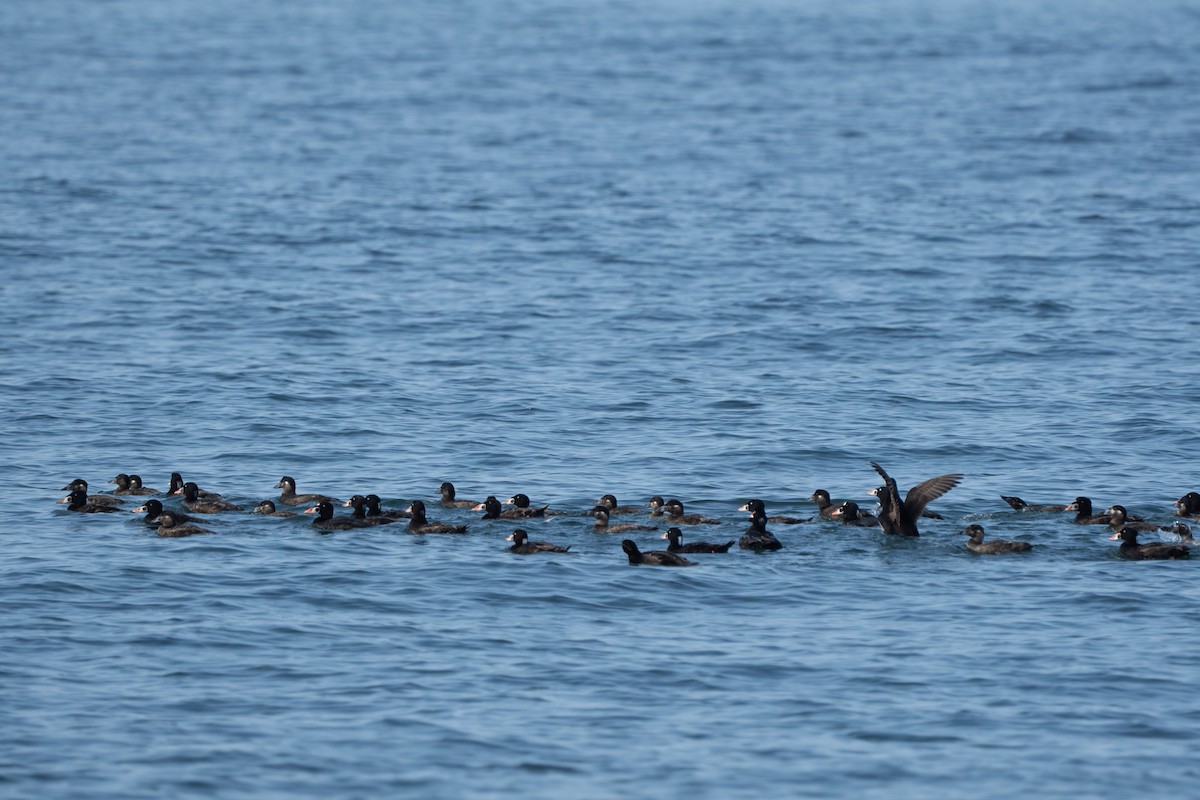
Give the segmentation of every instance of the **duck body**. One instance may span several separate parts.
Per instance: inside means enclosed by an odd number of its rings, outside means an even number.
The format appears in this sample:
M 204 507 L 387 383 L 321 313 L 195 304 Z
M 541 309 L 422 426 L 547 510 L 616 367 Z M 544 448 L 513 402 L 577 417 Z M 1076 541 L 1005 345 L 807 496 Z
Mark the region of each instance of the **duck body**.
M 727 553 L 734 543 L 734 539 L 722 544 L 706 542 L 694 542 L 683 544 L 682 539 L 682 532 L 679 528 L 671 527 L 660 537 L 669 541 L 668 552 L 675 553 Z
M 1127 526 L 1108 538 L 1123 541 L 1118 551 L 1122 557 L 1134 560 L 1170 560 L 1181 559 L 1190 557 L 1190 548 L 1183 544 L 1155 543 L 1138 544 L 1138 530 Z
M 948 474 L 929 479 L 909 489 L 904 499 L 900 498 L 896 481 L 876 462 L 869 463 L 884 480 L 885 484 L 878 493 L 880 504 L 879 524 L 885 534 L 908 536 L 914 537 L 919 535 L 917 520 L 923 513 L 928 503 L 944 494 L 959 484 L 964 476 L 960 474 Z
M 1077 513 L 1072 521 L 1076 524 L 1101 524 L 1108 525 L 1111 521 L 1111 517 L 1106 514 L 1094 514 L 1092 502 L 1090 498 L 1079 496 L 1071 503 L 1064 508 L 1064 511 L 1073 511 Z
M 527 532 L 522 529 L 516 529 L 505 539 L 514 543 L 507 549 L 513 553 L 523 555 L 527 555 L 539 553 L 567 553 L 571 547 L 540 541 L 529 541 Z
M 1016 552 L 1029 552 L 1032 548 L 1031 544 L 1023 541 L 997 540 L 984 541 L 985 532 L 982 526 L 974 524 L 967 527 L 962 533 L 969 537 L 966 546 L 970 551 L 980 554 L 994 554 Z
M 130 493 L 136 495 L 155 495 L 160 493 L 157 489 L 144 486 L 141 476 L 134 474 L 129 475 L 130 485 Z
M 299 505 L 318 504 L 322 502 L 336 503 L 340 501 L 332 497 L 315 493 L 301 494 L 296 493 L 296 481 L 291 476 L 283 476 L 274 488 L 281 488 L 281 493 L 277 501 L 289 505 Z
M 693 566 L 695 563 L 677 554 L 664 551 L 652 551 L 644 552 L 640 551 L 636 543 L 631 540 L 627 539 L 622 541 L 622 549 L 626 554 L 631 565 L 645 564 L 649 565 L 675 567 Z
M 362 528 L 394 523 L 397 519 L 382 515 L 370 516 L 368 512 L 369 508 L 367 498 L 361 495 L 355 495 L 343 505 L 354 508 L 350 519 L 356 527 Z
M 435 521 L 429 521 L 426 516 L 426 511 L 423 501 L 414 500 L 406 511 L 412 515 L 407 527 L 408 532 L 415 534 L 453 534 L 466 533 L 468 525 L 457 525 Z

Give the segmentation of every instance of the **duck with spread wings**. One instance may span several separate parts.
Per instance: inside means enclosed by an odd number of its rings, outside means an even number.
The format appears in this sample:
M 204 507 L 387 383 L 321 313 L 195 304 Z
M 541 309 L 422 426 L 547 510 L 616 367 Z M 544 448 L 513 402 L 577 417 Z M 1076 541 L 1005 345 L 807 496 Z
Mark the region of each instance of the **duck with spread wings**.
M 869 463 L 885 481 L 884 491 L 879 493 L 878 497 L 880 504 L 879 523 L 884 533 L 908 536 L 918 536 L 917 520 L 928 503 L 946 493 L 960 483 L 963 477 L 959 474 L 948 474 L 929 479 L 909 489 L 903 501 L 901 501 L 896 482 L 881 466 L 874 462 Z

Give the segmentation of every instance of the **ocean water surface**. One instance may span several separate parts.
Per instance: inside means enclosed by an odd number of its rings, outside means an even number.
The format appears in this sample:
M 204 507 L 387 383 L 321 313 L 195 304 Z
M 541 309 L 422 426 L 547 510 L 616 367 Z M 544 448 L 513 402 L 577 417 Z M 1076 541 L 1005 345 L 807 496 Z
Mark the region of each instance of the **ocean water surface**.
M 1080 494 L 1169 525 L 1175 498 L 1200 486 L 1200 320 L 1192 290 L 1200 261 L 1200 9 L 1194 2 L 997 3 L 980 0 L 431 2 L 59 1 L 0 5 L 0 335 L 4 508 L 0 523 L 0 797 L 961 797 L 1186 797 L 1199 781 L 1197 561 L 1124 561 L 1103 526 L 1074 526 L 1069 514 L 1012 512 L 998 495 L 1065 504 Z M 685 531 L 686 540 L 736 541 L 747 526 L 740 504 L 760 496 L 770 512 L 809 517 L 817 487 L 870 508 L 874 460 L 907 487 L 940 473 L 965 475 L 911 540 L 826 522 L 773 527 L 783 551 L 696 556 L 689 570 L 629 566 L 616 535 L 595 533 L 588 510 L 604 492 L 639 506 L 657 493 L 721 521 Z M 379 493 L 391 507 L 422 498 L 435 518 L 470 523 L 466 536 L 409 536 L 397 525 L 321 535 L 303 518 L 213 514 L 210 536 L 161 539 L 134 514 L 73 514 L 55 503 L 77 476 L 101 492 L 122 471 L 163 490 L 173 470 L 249 509 L 291 474 L 302 492 Z M 521 523 L 535 538 L 572 546 L 569 554 L 520 557 L 505 551 L 514 524 L 435 505 L 442 480 L 474 500 L 523 492 L 565 514 Z M 961 529 L 1034 542 L 1032 554 L 984 558 L 966 551 Z M 630 536 L 656 549 L 660 530 Z

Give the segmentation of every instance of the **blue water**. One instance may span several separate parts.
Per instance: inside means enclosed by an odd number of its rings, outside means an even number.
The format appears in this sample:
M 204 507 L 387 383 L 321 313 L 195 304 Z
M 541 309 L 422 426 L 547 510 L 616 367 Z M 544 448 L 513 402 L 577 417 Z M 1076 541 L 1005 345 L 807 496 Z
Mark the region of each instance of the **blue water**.
M 1200 781 L 1196 562 L 1124 562 L 1102 528 L 1073 526 L 1065 515 L 1013 513 L 997 495 L 1064 503 L 1081 494 L 1169 523 L 1173 499 L 1198 488 L 1200 323 L 1193 290 L 1200 261 L 1200 7 L 1191 2 L 859 2 L 520 0 L 497 2 L 59 0 L 0 4 L 0 428 L 4 440 L 0 615 L 0 797 L 962 797 L 1187 797 Z M 773 528 L 785 550 L 700 557 L 688 571 L 627 566 L 616 536 L 594 534 L 586 509 L 606 491 L 631 504 L 661 493 L 723 521 L 687 537 L 728 541 L 746 526 L 736 506 L 756 495 L 775 513 L 808 514 L 816 487 L 869 505 L 878 460 L 906 487 L 943 472 L 965 474 L 915 541 L 825 523 Z M 132 515 L 73 515 L 54 503 L 75 476 L 101 491 L 117 472 L 135 472 L 160 489 L 172 470 L 246 505 L 274 495 L 284 473 L 304 491 L 381 493 L 391 505 L 424 498 L 436 517 L 471 523 L 466 537 L 413 537 L 388 528 L 319 536 L 301 519 L 218 515 L 210 536 L 161 540 Z M 569 556 L 516 557 L 504 551 L 512 525 L 433 506 L 443 479 L 471 498 L 522 492 L 571 514 L 525 524 L 534 537 L 572 545 Z M 965 522 L 1037 544 L 1029 556 L 978 557 L 963 549 Z

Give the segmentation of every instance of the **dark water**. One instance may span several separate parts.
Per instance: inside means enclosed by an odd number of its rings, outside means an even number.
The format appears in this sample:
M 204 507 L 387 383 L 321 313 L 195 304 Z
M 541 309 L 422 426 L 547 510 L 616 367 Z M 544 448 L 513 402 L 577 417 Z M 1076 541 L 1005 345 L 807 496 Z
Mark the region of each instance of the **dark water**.
M 999 493 L 1064 503 L 1079 494 L 1169 522 L 1171 500 L 1197 487 L 1200 331 L 1193 290 L 1200 251 L 1200 7 L 1190 2 L 409 2 L 60 2 L 0 4 L 0 349 L 6 507 L 0 527 L 0 795 L 15 797 L 629 797 L 1187 796 L 1200 781 L 1196 564 L 1123 562 L 1101 529 L 1007 509 Z M 301 520 L 220 515 L 209 537 L 158 539 L 130 515 L 72 515 L 54 504 L 67 480 L 136 472 L 160 489 L 172 470 L 243 503 L 273 496 L 280 475 L 295 474 L 302 490 L 432 501 L 446 478 L 470 498 L 523 492 L 574 514 L 526 524 L 535 537 L 572 545 L 569 556 L 520 558 L 503 551 L 511 525 L 439 508 L 433 516 L 472 522 L 466 537 L 412 537 L 385 528 L 319 537 Z M 808 514 L 816 487 L 869 504 L 875 459 L 907 486 L 943 472 L 966 474 L 914 541 L 824 524 L 773 528 L 786 545 L 779 554 L 702 556 L 694 570 L 634 569 L 582 513 L 605 491 L 631 504 L 671 494 L 723 522 L 689 538 L 737 539 L 746 497 L 761 496 L 776 513 Z M 958 532 L 967 520 L 1038 545 L 1030 556 L 986 558 L 967 553 Z

